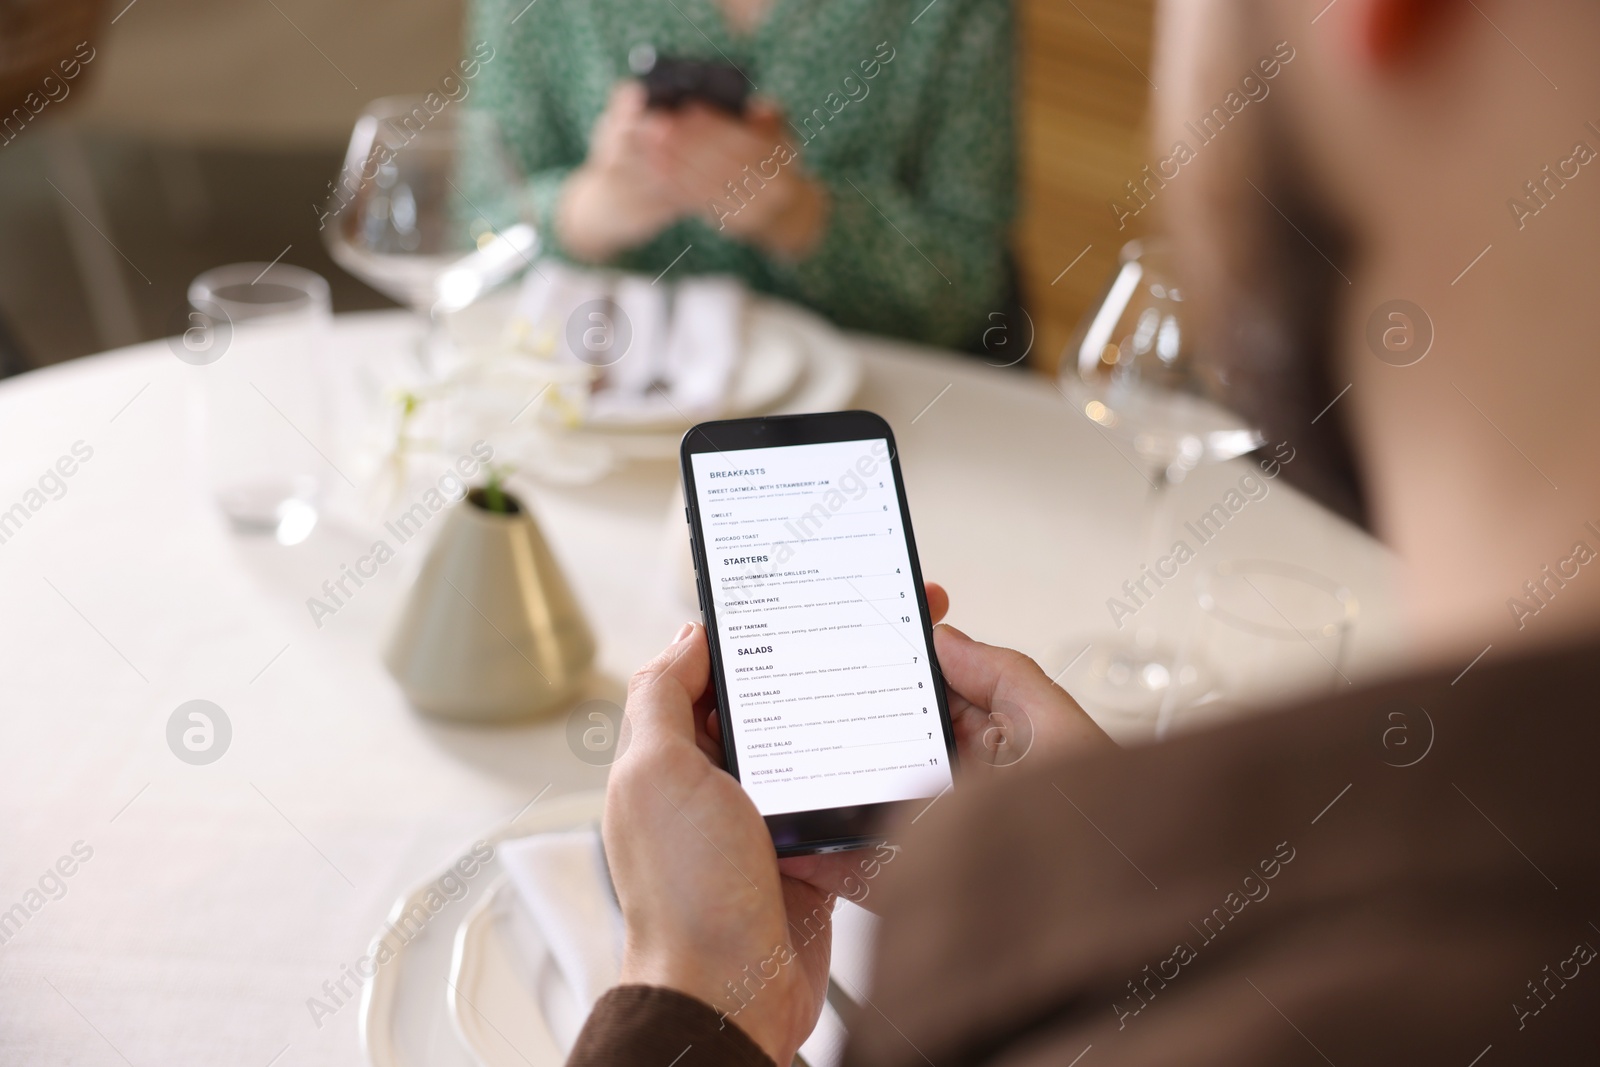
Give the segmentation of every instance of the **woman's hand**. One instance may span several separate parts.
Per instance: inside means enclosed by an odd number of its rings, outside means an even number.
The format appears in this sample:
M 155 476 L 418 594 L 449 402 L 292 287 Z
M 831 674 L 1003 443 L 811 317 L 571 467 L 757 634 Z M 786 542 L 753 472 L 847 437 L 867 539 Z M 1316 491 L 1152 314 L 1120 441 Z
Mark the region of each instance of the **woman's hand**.
M 755 100 L 740 119 L 703 104 L 692 103 L 675 112 L 663 114 L 650 131 L 652 158 L 708 225 L 771 252 L 797 259 L 812 250 L 820 239 L 826 223 L 828 200 L 820 185 L 806 175 L 787 135 L 782 114 L 769 103 Z
M 556 225 L 562 244 L 579 259 L 600 263 L 644 243 L 684 217 L 699 217 L 719 230 L 771 253 L 797 258 L 814 248 L 825 228 L 829 202 L 821 186 L 803 174 L 776 108 L 760 101 L 753 103 L 745 116 L 737 118 L 695 102 L 674 111 L 648 109 L 645 89 L 637 80 L 618 83 L 594 130 L 587 159 L 566 181 L 556 213 Z M 737 198 L 729 194 L 729 182 L 738 190 Z
M 660 142 L 659 115 L 647 109 L 645 88 L 636 81 L 623 81 L 614 88 L 606 108 L 597 121 L 586 162 L 570 175 L 562 190 L 554 221 L 562 244 L 577 258 L 593 262 L 604 262 L 623 251 L 646 242 L 697 207 L 663 169 L 655 146 Z
M 632 736 L 609 778 L 603 828 L 606 852 L 624 917 L 625 939 L 621 981 L 671 988 L 699 998 L 724 1013 L 779 1064 L 789 1064 L 820 1016 L 830 960 L 832 895 L 803 880 L 782 876 L 767 826 L 740 784 L 722 769 L 720 749 L 706 733 L 710 663 L 704 628 L 687 623 L 674 643 L 632 678 L 625 712 Z

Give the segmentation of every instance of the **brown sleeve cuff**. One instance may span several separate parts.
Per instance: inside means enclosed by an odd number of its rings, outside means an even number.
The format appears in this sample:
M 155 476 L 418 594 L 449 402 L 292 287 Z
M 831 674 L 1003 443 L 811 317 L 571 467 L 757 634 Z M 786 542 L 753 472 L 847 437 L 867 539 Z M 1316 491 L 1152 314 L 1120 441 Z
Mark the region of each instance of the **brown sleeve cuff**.
M 671 989 L 644 985 L 624 985 L 611 989 L 596 1003 L 567 1061 L 567 1067 L 665 1067 L 670 1061 L 677 1067 L 775 1067 L 771 1058 L 731 1020 L 723 1019 L 713 1007 L 691 996 Z

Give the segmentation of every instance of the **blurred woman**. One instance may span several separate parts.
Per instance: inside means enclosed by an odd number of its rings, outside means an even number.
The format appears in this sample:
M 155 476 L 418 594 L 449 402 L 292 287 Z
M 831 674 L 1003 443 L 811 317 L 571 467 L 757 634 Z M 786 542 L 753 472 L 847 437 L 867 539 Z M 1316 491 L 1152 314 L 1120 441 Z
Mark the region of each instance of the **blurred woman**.
M 531 176 L 531 195 L 546 250 L 572 260 L 644 272 L 731 273 L 762 290 L 811 306 L 842 326 L 954 347 L 975 346 L 991 313 L 1004 311 L 1010 297 L 1006 231 L 1015 207 L 1010 0 L 528 0 L 476 0 L 468 37 L 495 47 L 477 86 L 478 102 L 498 118 L 514 155 Z M 642 46 L 658 55 L 734 63 L 744 74 L 752 95 L 741 115 L 700 103 L 650 108 L 643 84 L 631 77 L 629 56 Z

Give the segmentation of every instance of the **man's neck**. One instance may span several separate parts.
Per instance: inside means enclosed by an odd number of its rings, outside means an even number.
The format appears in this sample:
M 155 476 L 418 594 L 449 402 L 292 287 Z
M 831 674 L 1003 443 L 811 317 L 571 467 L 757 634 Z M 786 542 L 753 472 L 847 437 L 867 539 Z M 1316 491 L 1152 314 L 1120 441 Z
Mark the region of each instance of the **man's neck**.
M 1438 335 L 1428 356 L 1412 366 L 1397 367 L 1373 358 L 1360 331 L 1345 358 L 1354 380 L 1351 396 L 1382 534 L 1402 557 L 1417 656 L 1432 662 L 1467 661 L 1491 645 L 1496 656 L 1600 636 L 1600 422 L 1593 409 L 1600 394 L 1600 362 L 1592 358 L 1593 316 L 1573 311 L 1590 306 L 1583 274 L 1534 269 L 1555 259 L 1568 235 L 1555 235 L 1548 245 L 1498 248 L 1472 271 L 1473 294 L 1449 286 L 1450 273 L 1408 262 L 1389 279 L 1360 284 L 1356 307 L 1377 307 L 1379 294 L 1397 291 L 1397 278 L 1440 277 L 1437 284 L 1404 287 L 1430 312 Z

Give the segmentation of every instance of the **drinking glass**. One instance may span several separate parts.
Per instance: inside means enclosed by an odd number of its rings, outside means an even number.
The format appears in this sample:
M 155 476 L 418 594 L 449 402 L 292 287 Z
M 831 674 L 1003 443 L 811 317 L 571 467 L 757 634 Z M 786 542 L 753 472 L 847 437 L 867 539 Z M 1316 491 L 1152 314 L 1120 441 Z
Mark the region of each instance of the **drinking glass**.
M 414 311 L 424 323 L 418 352 L 425 368 L 437 373 L 447 354 L 440 317 L 463 308 L 530 265 L 538 243 L 524 199 L 525 179 L 507 151 L 493 115 L 432 96 L 392 96 L 369 103 L 354 125 L 344 164 L 320 223 L 326 245 L 338 265 Z
M 1254 426 L 1212 400 L 1215 388 L 1196 356 L 1194 337 L 1185 317 L 1184 293 L 1172 270 L 1168 246 L 1158 239 L 1129 242 L 1122 250 L 1119 265 L 1096 309 L 1084 319 L 1063 357 L 1058 385 L 1073 408 L 1135 461 L 1150 484 L 1144 533 L 1145 562 L 1153 562 L 1170 544 L 1170 487 L 1200 465 L 1230 459 L 1258 449 L 1265 439 Z M 1130 632 L 1099 635 L 1072 666 L 1067 684 L 1076 697 L 1096 710 L 1147 719 L 1157 713 L 1173 685 L 1194 685 L 1199 679 L 1176 674 L 1176 652 L 1151 625 L 1139 623 Z
M 1267 559 L 1225 561 L 1202 573 L 1197 582 L 1198 613 L 1181 650 L 1179 662 L 1207 681 L 1203 688 L 1186 696 L 1174 693 L 1163 705 L 1155 730 L 1157 737 L 1167 736 L 1177 721 L 1189 726 L 1350 686 L 1348 658 L 1353 629 L 1359 616 L 1359 601 L 1343 583 L 1300 566 Z
M 209 487 L 219 507 L 240 533 L 272 534 L 283 545 L 297 544 L 310 535 L 318 520 L 319 499 L 329 477 L 338 476 L 326 454 L 326 396 L 320 369 L 332 310 L 327 282 L 314 272 L 285 264 L 243 263 L 214 268 L 198 276 L 188 288 L 189 330 L 173 343 L 184 347 L 179 357 L 196 366 L 203 398 L 205 458 Z

